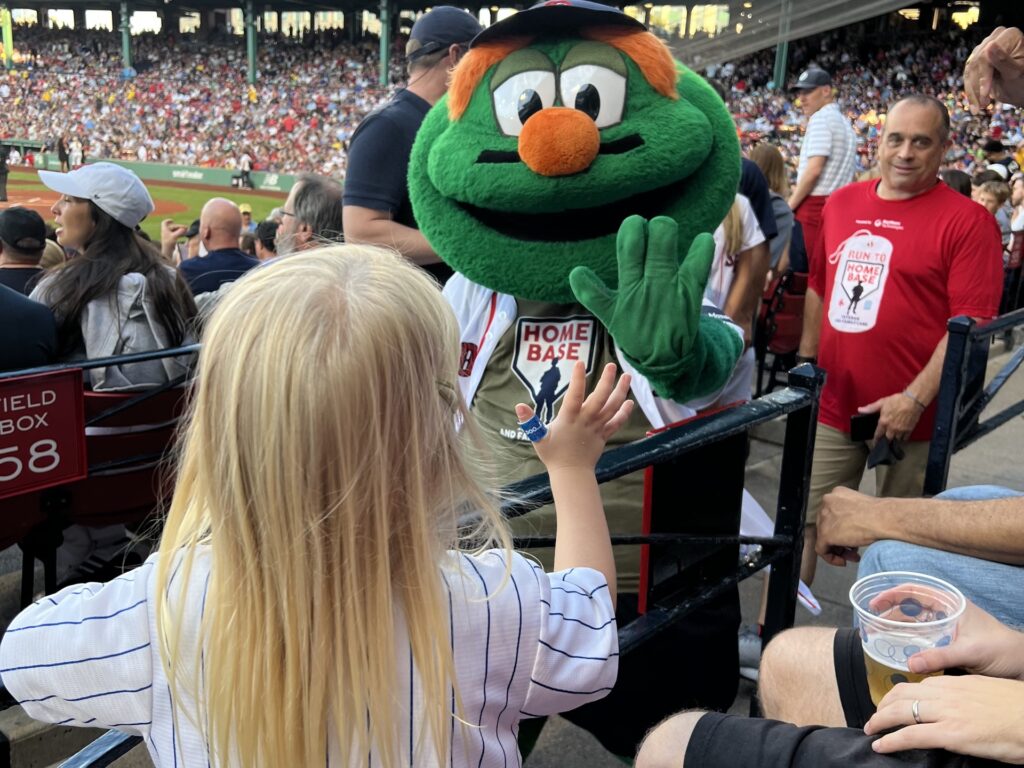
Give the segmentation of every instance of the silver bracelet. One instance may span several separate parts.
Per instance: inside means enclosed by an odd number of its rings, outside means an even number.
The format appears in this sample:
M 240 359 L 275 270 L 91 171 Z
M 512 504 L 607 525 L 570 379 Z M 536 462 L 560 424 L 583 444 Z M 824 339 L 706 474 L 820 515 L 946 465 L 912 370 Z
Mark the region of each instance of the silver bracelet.
M 911 400 L 918 406 L 922 409 L 926 409 L 927 406 L 923 403 L 908 390 L 910 389 L 905 389 L 902 393 L 903 395 Z

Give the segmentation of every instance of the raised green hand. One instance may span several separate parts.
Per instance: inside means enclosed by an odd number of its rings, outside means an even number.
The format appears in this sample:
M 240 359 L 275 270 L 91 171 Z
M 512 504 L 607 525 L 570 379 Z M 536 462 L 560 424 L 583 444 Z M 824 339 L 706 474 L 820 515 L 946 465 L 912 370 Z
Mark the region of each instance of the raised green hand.
M 743 348 L 742 339 L 722 320 L 702 313 L 702 299 L 714 255 L 714 243 L 710 234 L 702 233 L 695 238 L 681 264 L 678 253 L 678 226 L 670 217 L 657 217 L 648 222 L 639 216 L 631 216 L 622 223 L 617 236 L 618 290 L 611 289 L 588 267 L 577 267 L 569 274 L 570 284 L 577 299 L 605 325 L 631 364 L 646 376 L 660 396 L 682 401 L 714 392 L 726 383 Z

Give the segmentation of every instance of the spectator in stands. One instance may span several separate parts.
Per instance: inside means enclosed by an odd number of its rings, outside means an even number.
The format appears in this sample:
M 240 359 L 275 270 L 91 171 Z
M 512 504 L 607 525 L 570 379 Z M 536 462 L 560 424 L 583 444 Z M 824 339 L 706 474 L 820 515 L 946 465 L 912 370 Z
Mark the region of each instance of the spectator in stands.
M 45 270 L 49 270 L 54 269 L 64 264 L 67 260 L 67 255 L 62 247 L 56 241 L 48 236 L 41 260 L 39 265 Z
M 52 312 L 45 306 L 26 297 L 21 293 L 0 283 L 0 326 L 5 330 L 0 336 L 0 372 L 47 365 L 56 359 L 57 348 L 56 325 Z
M 252 208 L 250 204 L 246 203 L 242 203 L 238 207 L 242 217 L 242 233 L 255 233 L 257 225 L 252 218 Z
M 276 255 L 275 247 L 276 247 L 275 241 L 277 230 L 279 225 L 273 221 L 262 221 L 257 227 L 255 244 L 256 256 L 260 261 L 264 261 L 274 258 Z
M 1011 197 L 1011 191 L 1007 183 L 1000 181 L 989 181 L 979 185 L 976 201 L 988 210 L 995 218 L 1000 230 L 1004 252 L 1008 251 L 1011 233 L 1010 224 L 1010 212 L 1006 205 Z
M 970 176 L 961 170 L 951 169 L 940 170 L 939 175 L 943 182 L 953 190 L 967 197 L 972 197 L 972 185 Z
M 40 215 L 33 210 L 22 207 L 12 207 L 0 212 L 0 283 L 27 296 L 35 285 L 35 279 L 43 272 L 40 263 L 46 243 L 46 227 Z
M 0 647 L 5 686 L 33 718 L 68 724 L 119 723 L 118 729 L 141 734 L 159 766 L 173 753 L 191 765 L 222 754 L 245 766 L 450 765 L 454 768 L 515 763 L 517 725 L 522 718 L 559 712 L 605 695 L 614 682 L 618 661 L 614 561 L 594 468 L 607 440 L 630 417 L 629 375 L 615 381 L 615 365 L 607 366 L 594 392 L 584 400 L 584 364 L 575 365 L 562 408 L 535 446 L 549 473 L 557 512 L 556 573 L 548 574 L 511 549 L 507 525 L 466 455 L 481 440 L 458 390 L 458 324 L 433 280 L 399 257 L 378 248 L 341 246 L 277 261 L 241 280 L 216 309 L 204 336 L 195 400 L 159 552 L 128 578 L 59 593 L 24 610 L 9 626 Z M 465 539 L 459 515 L 478 509 L 482 520 Z M 509 423 L 534 418 L 530 407 L 519 404 Z
M 1002 166 L 1005 171 L 1004 180 L 1008 179 L 1010 175 L 1020 169 L 1016 162 L 1009 154 L 1006 147 L 1000 140 L 994 139 L 987 140 L 982 148 L 987 162 L 989 166 L 996 165 Z
M 959 313 L 987 320 L 997 313 L 1002 282 L 999 234 L 991 215 L 938 181 L 937 173 L 950 140 L 947 108 L 932 97 L 917 96 L 903 99 L 890 109 L 879 147 L 881 179 L 852 185 L 834 194 L 823 214 L 824 255 L 811 262 L 800 354 L 805 361 L 819 358 L 828 375 L 821 398 L 810 489 L 802 578 L 809 585 L 815 572 L 815 520 L 823 495 L 839 485 L 858 487 L 865 465 L 879 466 L 878 491 L 883 496 L 917 496 L 921 493 L 946 340 L 946 320 Z M 864 428 L 867 439 L 851 437 L 856 422 L 878 415 L 877 426 Z
M 256 240 L 256 234 L 249 232 L 244 232 L 239 239 L 239 249 L 253 258 L 257 258 L 256 253 L 256 248 L 255 244 Z
M 259 260 L 241 250 L 239 245 L 242 223 L 242 218 L 238 205 L 224 198 L 213 198 L 207 202 L 201 210 L 199 232 L 200 241 L 206 250 L 205 257 L 184 260 L 179 267 L 194 295 L 217 291 L 223 284 L 233 282 L 249 270 L 259 265 Z
M 429 110 L 447 91 L 450 71 L 468 50 L 469 41 L 483 29 L 477 20 L 466 11 L 448 6 L 437 6 L 416 20 L 406 47 L 409 75 L 409 83 L 388 105 L 365 118 L 351 138 L 344 196 L 345 230 L 349 241 L 375 243 L 394 248 L 415 263 L 421 265 L 443 283 L 453 271 L 442 263 L 416 225 L 407 189 L 407 173 L 409 157 L 418 128 Z
M 925 678 L 923 682 L 897 684 L 875 709 L 869 693 L 862 644 L 857 630 L 810 627 L 791 630 L 780 635 L 766 649 L 759 686 L 759 698 L 768 719 L 750 719 L 716 713 L 685 712 L 668 719 L 649 734 L 638 754 L 635 768 L 799 768 L 898 767 L 935 768 L 993 768 L 1024 763 L 1024 730 L 1018 726 L 1024 701 L 1024 633 L 1011 629 L 970 603 L 960 621 L 956 639 L 948 646 L 929 649 L 910 657 L 910 670 L 916 674 L 959 669 L 969 674 Z
M 789 251 L 794 220 L 794 214 L 787 201 L 790 193 L 790 188 L 784 160 L 777 147 L 766 142 L 761 142 L 752 149 L 750 158 L 760 169 L 766 178 L 770 191 L 770 200 L 778 234 L 770 243 L 770 267 L 774 275 L 782 274 L 789 268 Z
M 163 260 L 158 250 L 135 232 L 135 228 L 153 209 L 152 199 L 140 179 L 128 169 L 109 163 L 94 163 L 66 174 L 38 171 L 42 184 L 62 195 L 51 210 L 56 216 L 59 243 L 82 253 L 63 268 L 43 278 L 31 295 L 49 306 L 57 317 L 60 351 L 63 359 L 93 358 L 170 348 L 190 340 L 195 306 L 187 284 Z M 176 378 L 187 370 L 188 361 L 177 357 L 89 371 L 88 383 L 96 390 L 127 390 L 155 386 Z
M 282 211 L 282 220 L 275 235 L 276 253 L 282 257 L 298 251 L 316 247 L 331 241 L 339 241 L 343 238 L 342 217 L 342 188 L 335 180 L 312 174 L 301 174 L 292 187 Z
M 818 522 L 817 553 L 829 563 L 841 566 L 849 562 L 860 562 L 860 576 L 883 571 L 908 571 L 926 573 L 954 583 L 972 601 L 1007 625 L 1024 630 L 1024 606 L 1018 598 L 1024 588 L 1024 493 L 991 486 L 975 486 L 948 490 L 931 499 L 874 498 L 842 487 L 825 496 Z M 867 547 L 862 555 L 857 549 Z
M 820 257 L 820 232 L 823 208 L 830 194 L 854 180 L 856 153 L 856 137 L 850 124 L 835 101 L 831 75 L 824 70 L 812 67 L 801 74 L 793 88 L 800 92 L 801 108 L 808 119 L 801 146 L 797 182 L 790 195 L 788 202 L 802 226 L 806 248 L 811 263 Z
M 747 316 L 755 311 L 756 305 L 750 305 L 749 296 L 753 293 L 759 298 L 763 288 L 763 274 L 754 292 L 751 286 L 755 249 L 765 243 L 765 236 L 759 226 L 748 199 L 738 193 L 725 219 L 714 231 L 715 253 L 704 294 L 704 298 L 747 331 L 748 347 L 737 364 L 737 370 L 712 407 L 749 400 L 756 363 L 751 345 L 752 331 Z

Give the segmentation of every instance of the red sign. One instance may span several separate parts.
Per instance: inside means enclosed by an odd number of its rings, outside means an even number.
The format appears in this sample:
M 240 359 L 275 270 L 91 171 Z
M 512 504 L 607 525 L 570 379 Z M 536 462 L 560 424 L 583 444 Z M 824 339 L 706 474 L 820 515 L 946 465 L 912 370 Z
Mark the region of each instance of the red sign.
M 87 475 L 82 374 L 80 369 L 0 380 L 0 499 L 78 480 Z

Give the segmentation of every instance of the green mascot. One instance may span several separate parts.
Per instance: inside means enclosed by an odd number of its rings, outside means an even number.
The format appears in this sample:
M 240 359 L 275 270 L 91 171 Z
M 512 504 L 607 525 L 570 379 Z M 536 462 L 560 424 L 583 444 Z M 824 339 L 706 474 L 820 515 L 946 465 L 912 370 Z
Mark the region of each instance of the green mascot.
M 449 92 L 429 113 L 419 131 L 409 163 L 409 188 L 417 223 L 437 253 L 457 272 L 444 290 L 459 319 L 462 333 L 461 388 L 487 438 L 494 444 L 509 481 L 544 471 L 523 431 L 508 419 L 516 402 L 532 401 L 542 422 L 555 416 L 575 361 L 585 362 L 590 386 L 608 361 L 633 374 L 634 416 L 613 440 L 619 445 L 689 416 L 713 401 L 731 377 L 744 345 L 740 330 L 702 300 L 714 252 L 712 234 L 732 205 L 740 176 L 740 154 L 733 122 L 722 101 L 704 80 L 673 60 L 666 46 L 639 23 L 617 9 L 584 0 L 550 0 L 490 26 L 477 37 L 455 71 Z M 727 706 L 735 694 L 738 603 L 734 596 L 709 608 L 641 659 L 624 659 L 613 695 L 570 715 L 614 752 L 630 758 L 645 730 L 684 705 Z M 642 472 L 601 486 L 612 533 L 636 533 L 641 528 Z M 639 554 L 635 548 L 617 548 L 620 624 L 636 615 Z M 518 534 L 553 534 L 553 511 L 544 508 L 515 521 Z M 706 661 L 709 644 L 722 659 L 714 665 Z

